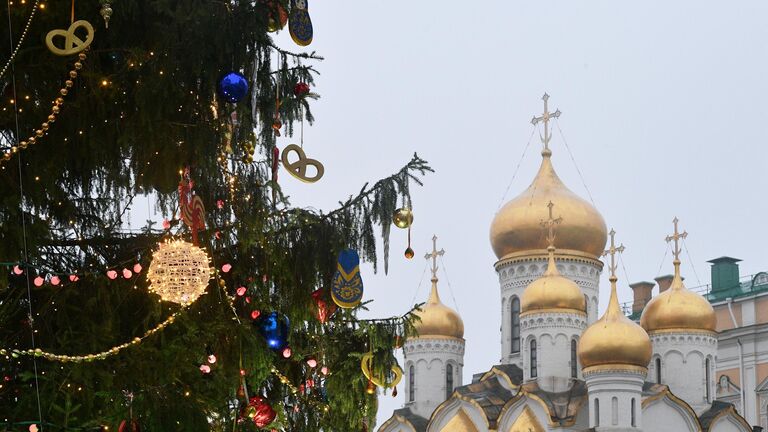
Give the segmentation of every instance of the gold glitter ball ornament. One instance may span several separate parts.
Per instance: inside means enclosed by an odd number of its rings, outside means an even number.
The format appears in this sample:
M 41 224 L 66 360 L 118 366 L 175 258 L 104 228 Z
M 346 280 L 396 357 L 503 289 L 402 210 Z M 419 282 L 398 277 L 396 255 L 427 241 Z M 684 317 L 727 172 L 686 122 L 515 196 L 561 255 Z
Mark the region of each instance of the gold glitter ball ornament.
M 183 240 L 175 240 L 161 243 L 159 249 L 154 254 L 147 275 L 150 282 L 150 291 L 159 295 L 162 300 L 187 305 L 192 303 L 205 292 L 212 274 L 212 270 L 209 264 L 209 257 L 203 249 Z
M 411 209 L 406 207 L 404 207 L 396 210 L 393 215 L 393 223 L 399 228 L 403 229 L 407 228 L 411 226 L 413 221 L 413 213 Z

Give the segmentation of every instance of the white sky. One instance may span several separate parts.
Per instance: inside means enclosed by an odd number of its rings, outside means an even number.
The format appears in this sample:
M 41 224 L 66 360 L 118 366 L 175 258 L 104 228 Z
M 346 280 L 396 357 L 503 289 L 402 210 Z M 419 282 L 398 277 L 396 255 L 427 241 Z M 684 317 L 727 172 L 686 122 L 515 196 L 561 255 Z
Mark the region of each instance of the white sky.
M 316 184 L 303 184 L 284 173 L 280 181 L 294 204 L 328 210 L 362 186 L 398 170 L 416 150 L 437 172 L 425 178 L 425 187 L 414 190 L 413 246 L 418 259 L 403 259 L 407 233 L 393 228 L 391 265 L 388 277 L 364 269 L 365 299 L 374 299 L 371 316 L 398 315 L 427 296 L 428 276 L 417 291 L 433 232 L 439 236 L 452 291 L 442 271 L 440 286 L 444 303 L 459 309 L 466 326 L 465 385 L 476 372 L 486 371 L 499 360 L 499 289 L 488 237 L 489 227 L 531 132 L 530 117 L 541 112 L 541 94 L 550 93 L 550 107 L 562 110 L 560 125 L 598 208 L 627 250 L 623 257 L 630 282 L 656 278 L 675 215 L 690 234 L 687 244 L 693 262 L 684 254 L 683 271 L 689 287 L 710 282 L 708 259 L 726 255 L 742 258 L 741 275 L 768 270 L 766 217 L 768 210 L 766 195 L 768 95 L 767 29 L 768 1 L 533 1 L 419 2 L 358 0 L 309 3 L 316 36 L 310 47 L 323 56 L 317 90 L 323 98 L 313 105 L 318 122 L 305 130 L 305 151 L 325 164 L 325 177 Z M 555 127 L 553 162 L 564 183 L 587 200 L 587 193 Z M 521 193 L 538 169 L 540 143 L 533 141 L 506 199 Z M 405 393 L 401 383 L 400 396 L 380 398 L 379 424 L 403 404 Z M 633 297 L 620 268 L 620 300 L 627 301 Z M 277 39 L 282 47 L 298 51 L 285 30 Z M 607 302 L 607 275 L 602 275 L 601 310 Z M 672 272 L 669 254 L 660 274 Z M 293 140 L 282 138 L 278 143 L 282 148 Z

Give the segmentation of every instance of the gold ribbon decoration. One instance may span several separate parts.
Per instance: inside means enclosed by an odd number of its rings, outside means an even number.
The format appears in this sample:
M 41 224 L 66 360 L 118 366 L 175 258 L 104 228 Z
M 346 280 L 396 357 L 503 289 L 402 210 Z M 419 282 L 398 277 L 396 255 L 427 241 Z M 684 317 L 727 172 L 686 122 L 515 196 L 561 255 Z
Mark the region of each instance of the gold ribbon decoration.
M 396 386 L 402 379 L 403 371 L 398 365 L 393 365 L 391 369 L 391 373 L 386 373 L 385 376 L 375 376 L 372 370 L 373 362 L 373 353 L 369 352 L 362 357 L 361 366 L 362 371 L 366 378 L 379 387 L 392 388 Z
M 67 30 L 57 29 L 51 31 L 47 34 L 45 39 L 47 47 L 54 55 L 65 56 L 76 54 L 81 52 L 88 48 L 93 41 L 94 37 L 94 27 L 87 21 L 83 20 L 79 20 L 72 23 Z M 85 41 L 75 34 L 81 28 L 85 29 L 86 33 Z M 55 38 L 64 40 L 63 48 L 54 43 Z
M 300 180 L 307 183 L 314 183 L 321 179 L 324 174 L 324 167 L 321 162 L 307 157 L 303 149 L 299 146 L 295 144 L 290 144 L 283 149 L 281 158 L 283 166 L 291 175 Z M 307 176 L 307 166 L 311 166 L 315 168 L 316 172 L 314 176 L 310 177 Z M 289 154 L 293 152 L 297 153 L 298 159 L 294 162 L 289 162 Z

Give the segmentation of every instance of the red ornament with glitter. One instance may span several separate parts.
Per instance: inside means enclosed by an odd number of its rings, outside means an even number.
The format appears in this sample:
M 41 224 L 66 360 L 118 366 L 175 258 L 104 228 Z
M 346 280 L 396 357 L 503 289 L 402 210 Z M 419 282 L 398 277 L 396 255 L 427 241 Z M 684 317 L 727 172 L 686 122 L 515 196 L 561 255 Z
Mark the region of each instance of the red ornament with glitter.
M 294 95 L 298 97 L 302 97 L 308 94 L 310 90 L 310 88 L 308 84 L 303 82 L 300 82 L 295 85 L 294 90 Z
M 263 397 L 255 396 L 250 398 L 248 405 L 245 407 L 244 416 L 251 419 L 258 428 L 263 428 L 273 422 L 276 417 L 276 412 Z

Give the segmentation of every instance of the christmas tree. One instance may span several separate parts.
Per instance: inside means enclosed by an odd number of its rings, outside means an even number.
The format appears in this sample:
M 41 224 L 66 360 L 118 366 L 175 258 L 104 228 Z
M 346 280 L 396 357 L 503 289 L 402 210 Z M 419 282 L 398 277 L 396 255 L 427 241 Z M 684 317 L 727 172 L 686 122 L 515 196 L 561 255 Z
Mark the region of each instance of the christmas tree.
M 16 0 L 7 2 L 8 42 L 0 47 L 0 298 L 0 430 L 112 430 L 187 431 L 230 430 L 343 431 L 366 430 L 375 418 L 376 394 L 394 385 L 400 372 L 392 352 L 413 331 L 411 314 L 374 321 L 356 318 L 366 300 L 337 298 L 361 288 L 354 258 L 386 265 L 389 233 L 397 207 L 411 207 L 409 187 L 431 169 L 418 155 L 390 177 L 364 187 L 329 213 L 292 207 L 280 189 L 280 182 L 313 175 L 302 162 L 281 164 L 278 136 L 291 136 L 299 122 L 312 123 L 313 79 L 321 57 L 303 47 L 311 41 L 311 25 L 305 3 L 270 0 L 216 2 L 165 0 L 54 2 Z M 166 221 L 148 220 L 141 229 L 130 228 L 131 211 L 142 202 L 166 216 Z M 286 27 L 298 45 L 277 47 L 270 34 Z M 377 239 L 383 239 L 384 253 L 377 253 Z M 400 227 L 409 225 L 407 217 L 397 220 Z

